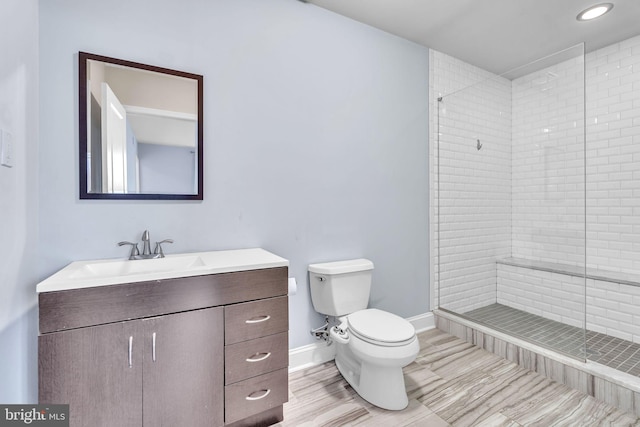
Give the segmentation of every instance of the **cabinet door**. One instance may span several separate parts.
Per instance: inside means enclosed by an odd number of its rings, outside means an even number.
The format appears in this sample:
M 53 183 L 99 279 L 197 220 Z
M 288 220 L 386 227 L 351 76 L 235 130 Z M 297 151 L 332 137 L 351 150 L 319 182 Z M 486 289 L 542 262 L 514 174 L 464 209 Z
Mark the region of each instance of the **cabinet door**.
M 39 339 L 39 403 L 44 404 L 70 404 L 70 427 L 97 427 L 129 426 L 138 427 L 142 424 L 142 401 L 141 397 L 142 373 L 142 353 L 137 349 L 143 345 L 136 331 L 141 322 L 123 322 L 113 324 L 90 327 L 41 335 Z
M 143 393 L 144 426 L 152 427 L 169 426 L 211 427 L 224 425 L 224 382 L 224 327 L 223 307 L 217 307 L 148 319 L 144 321 L 145 339 Z

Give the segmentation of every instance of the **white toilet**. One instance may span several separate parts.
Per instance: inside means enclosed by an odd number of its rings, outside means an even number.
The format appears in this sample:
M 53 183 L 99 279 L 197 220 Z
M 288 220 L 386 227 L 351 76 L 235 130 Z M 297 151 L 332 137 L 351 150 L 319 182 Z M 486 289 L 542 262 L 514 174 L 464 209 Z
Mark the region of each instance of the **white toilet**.
M 405 408 L 408 404 L 402 368 L 415 360 L 419 352 L 419 344 L 413 325 L 399 316 L 377 309 L 367 309 L 371 285 L 372 262 L 365 259 L 350 260 L 309 265 L 311 295 L 313 304 L 316 311 L 325 315 L 338 317 L 341 325 L 331 328 L 329 336 L 336 346 L 336 365 L 343 376 L 362 398 L 379 407 L 391 410 L 400 410 Z

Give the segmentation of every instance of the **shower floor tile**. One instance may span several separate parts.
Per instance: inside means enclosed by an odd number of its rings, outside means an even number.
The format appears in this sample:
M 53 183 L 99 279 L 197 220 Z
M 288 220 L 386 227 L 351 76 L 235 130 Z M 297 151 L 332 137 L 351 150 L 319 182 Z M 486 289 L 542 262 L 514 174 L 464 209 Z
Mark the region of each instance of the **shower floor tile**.
M 539 345 L 579 358 L 584 358 L 584 351 L 585 331 L 580 328 L 571 326 L 503 305 L 496 303 L 464 313 L 465 317 L 496 329 L 527 340 Z M 591 331 L 586 331 L 586 359 L 611 367 L 626 373 L 640 377 L 640 345 L 626 340 Z

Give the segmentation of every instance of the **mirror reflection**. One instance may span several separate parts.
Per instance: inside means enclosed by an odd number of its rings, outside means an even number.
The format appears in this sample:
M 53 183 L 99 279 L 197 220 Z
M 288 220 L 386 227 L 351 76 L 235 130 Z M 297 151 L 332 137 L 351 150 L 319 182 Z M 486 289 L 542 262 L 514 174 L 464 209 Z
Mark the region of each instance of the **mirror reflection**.
M 80 52 L 80 198 L 153 199 L 202 199 L 202 76 Z

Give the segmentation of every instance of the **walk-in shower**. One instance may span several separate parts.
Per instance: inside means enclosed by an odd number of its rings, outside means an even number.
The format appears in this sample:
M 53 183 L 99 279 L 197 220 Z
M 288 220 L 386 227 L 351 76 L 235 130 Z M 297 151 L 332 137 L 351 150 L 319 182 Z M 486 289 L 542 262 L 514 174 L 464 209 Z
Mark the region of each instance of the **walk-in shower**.
M 498 77 L 435 51 L 432 55 L 433 122 L 432 173 L 435 296 L 437 308 L 573 358 L 601 363 L 632 375 L 640 375 L 640 183 L 640 36 L 588 54 L 580 44 Z

